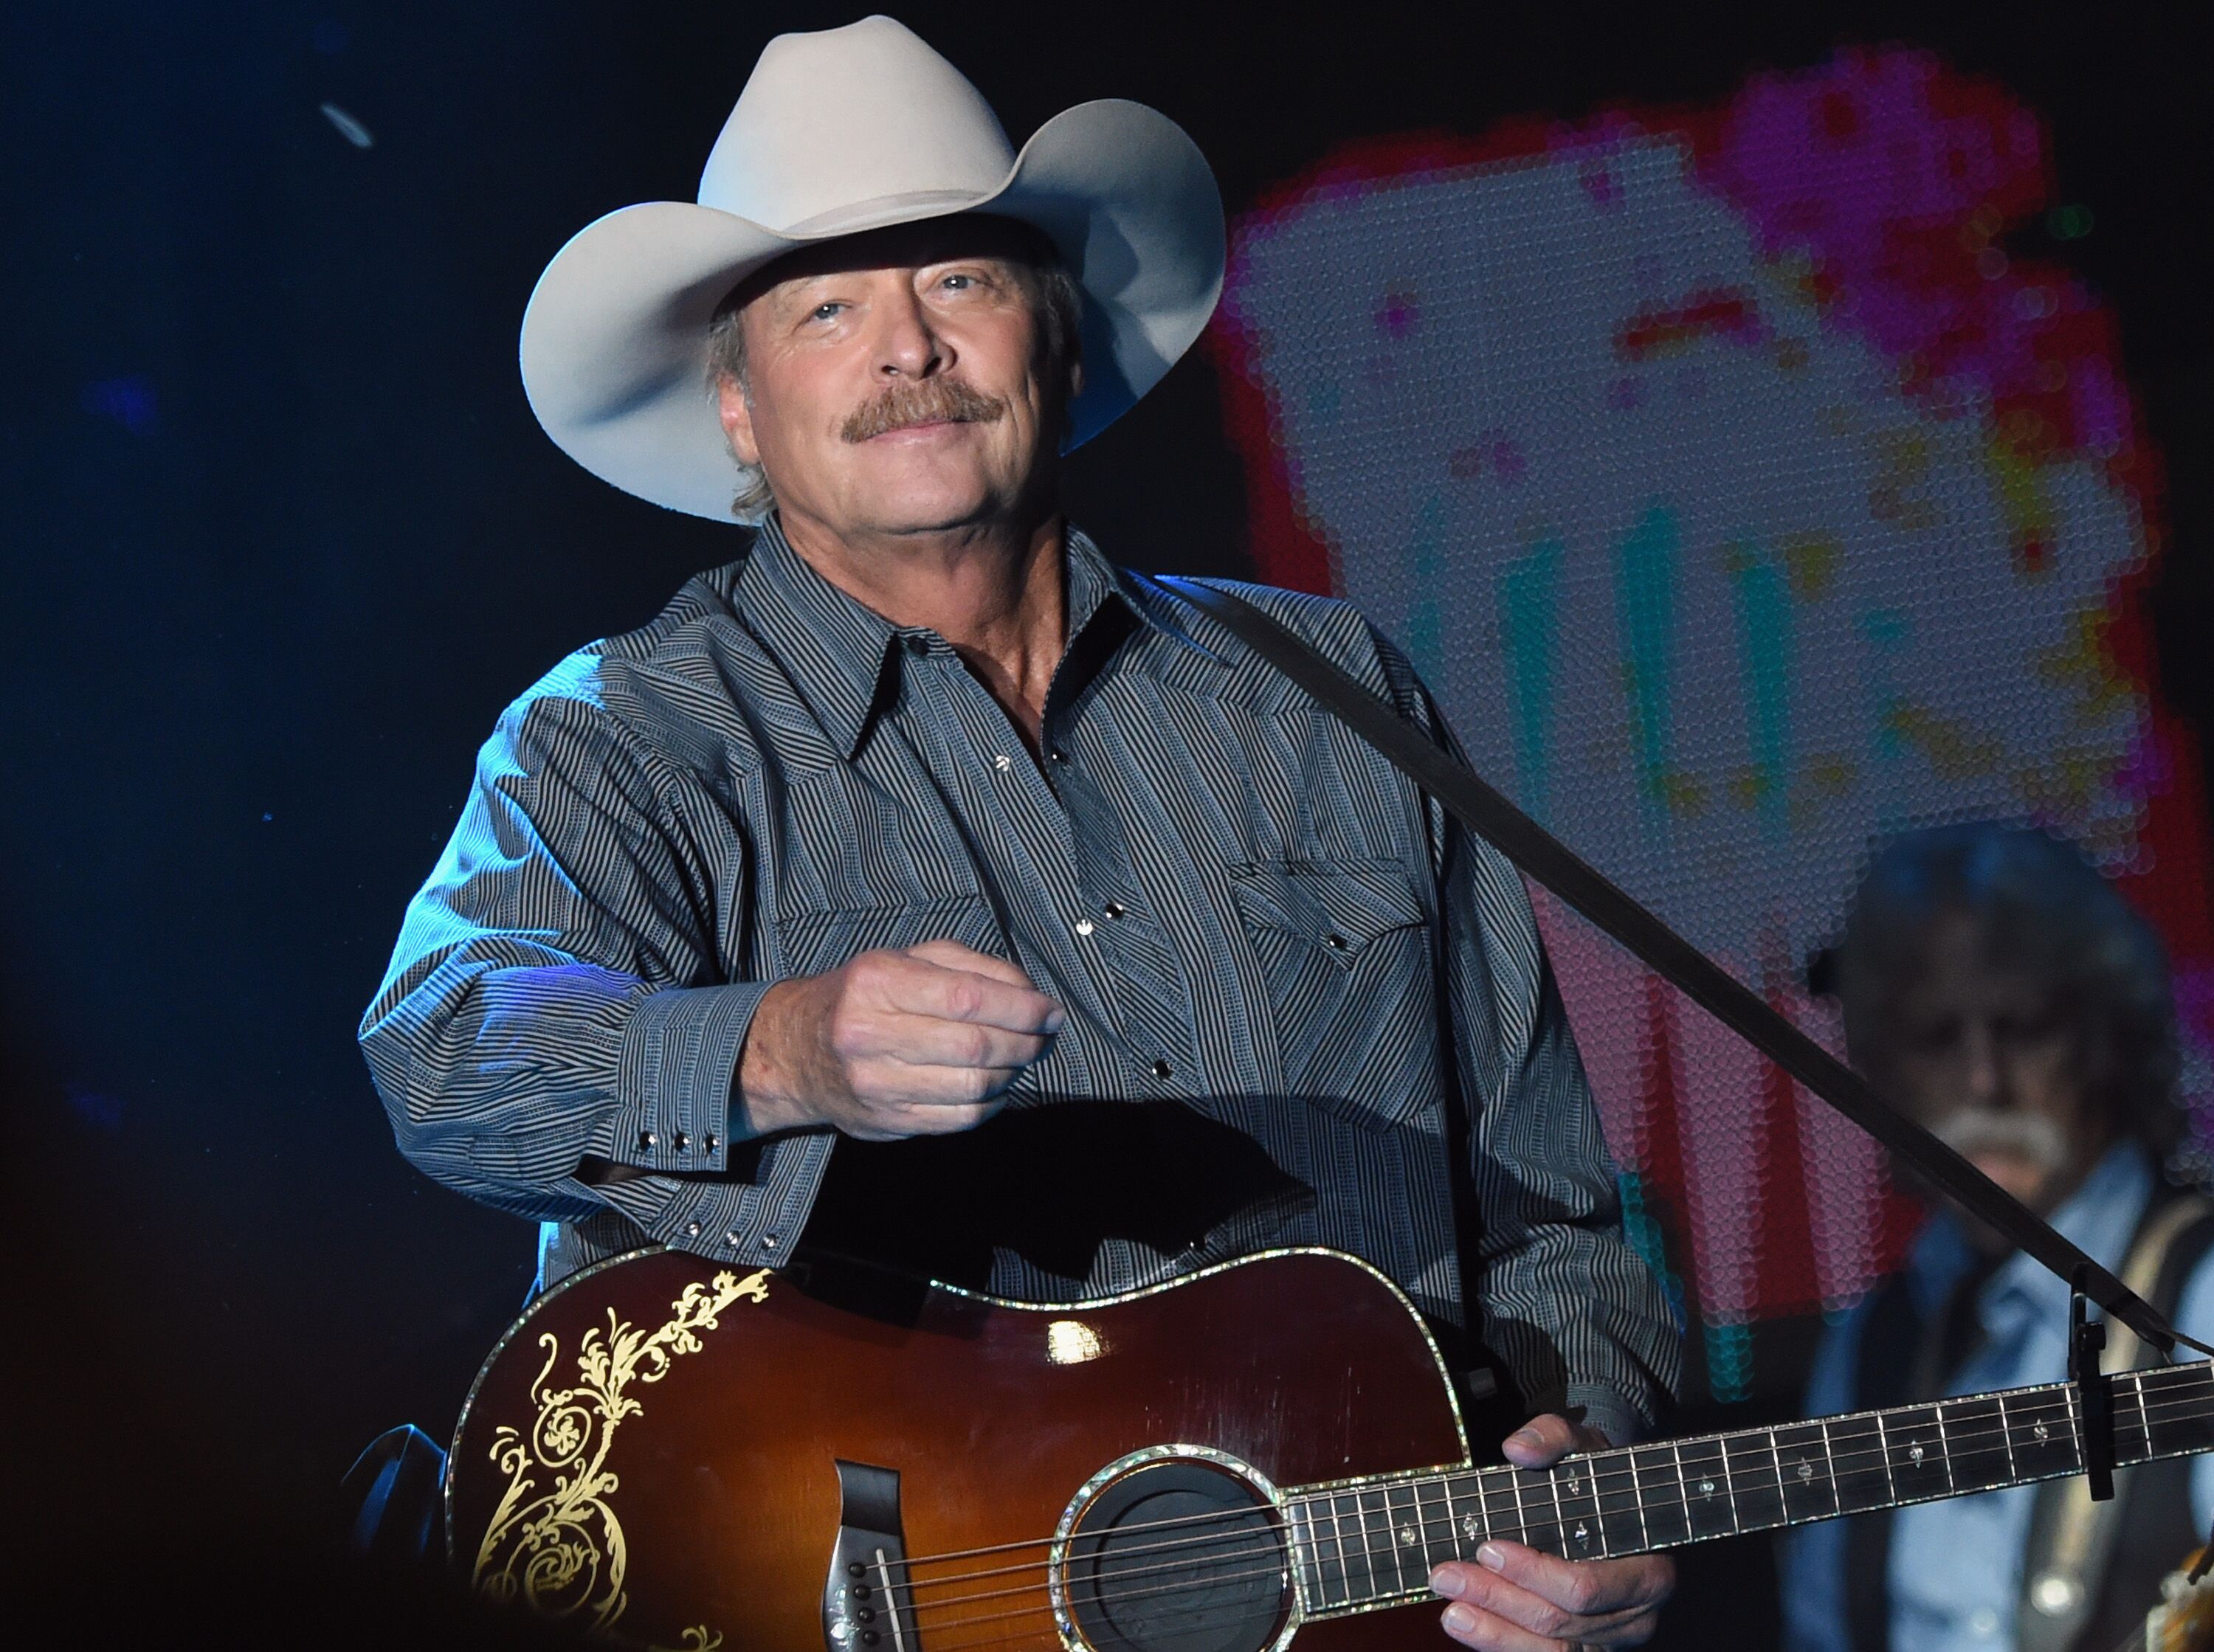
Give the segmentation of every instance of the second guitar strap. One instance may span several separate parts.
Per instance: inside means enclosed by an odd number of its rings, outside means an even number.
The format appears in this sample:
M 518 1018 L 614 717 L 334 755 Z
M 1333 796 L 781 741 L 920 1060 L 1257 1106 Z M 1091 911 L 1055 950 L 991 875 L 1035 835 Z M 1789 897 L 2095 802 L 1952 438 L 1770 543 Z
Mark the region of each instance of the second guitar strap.
M 1885 1101 L 1864 1080 L 1580 856 L 1374 693 L 1263 610 L 1233 594 L 1191 579 L 1154 576 L 1156 582 L 1212 617 L 1332 712 L 1475 832 L 1811 1091 L 1909 1162 L 1959 1204 L 2089 1297 L 2146 1344 L 2170 1354 L 2179 1341 L 2210 1354 L 2214 1349 L 2178 1333 L 2140 1296 L 1918 1124 Z

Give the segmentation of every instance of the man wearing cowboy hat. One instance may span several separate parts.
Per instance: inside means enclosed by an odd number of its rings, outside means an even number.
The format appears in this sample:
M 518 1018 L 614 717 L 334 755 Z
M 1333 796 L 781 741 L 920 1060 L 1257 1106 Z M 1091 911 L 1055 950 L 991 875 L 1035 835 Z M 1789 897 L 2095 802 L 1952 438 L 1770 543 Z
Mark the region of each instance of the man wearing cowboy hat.
M 976 88 L 902 25 L 882 18 L 769 43 L 708 160 L 697 204 L 644 204 L 590 225 L 548 266 L 525 314 L 521 360 L 531 405 L 554 440 L 596 475 L 661 506 L 757 526 L 735 563 L 693 580 L 654 623 L 572 655 L 502 717 L 451 844 L 411 911 L 362 1039 L 404 1153 L 450 1186 L 541 1222 L 541 1280 L 647 1242 L 780 1265 L 802 1240 L 1032 1301 L 1100 1295 L 1270 1245 L 1329 1245 L 1367 1257 L 1410 1292 L 1464 1371 L 1500 1375 L 1537 1415 L 1505 1447 L 1526 1466 L 1652 1426 L 1678 1366 L 1672 1314 L 1621 1231 L 1612 1169 L 1520 881 L 1378 756 L 1198 609 L 1110 562 L 1058 512 L 1058 458 L 1133 405 L 1199 334 L 1220 291 L 1225 235 L 1217 187 L 1191 140 L 1158 113 L 1116 101 L 1065 111 L 1015 154 Z M 1673 1577 L 1663 1557 L 1573 1564 L 1501 1542 L 1434 1577 L 1455 1639 L 1501 1650 L 1644 1640 Z M 1403 659 L 1343 603 L 1247 587 L 1248 594 L 1431 729 L 1437 715 Z

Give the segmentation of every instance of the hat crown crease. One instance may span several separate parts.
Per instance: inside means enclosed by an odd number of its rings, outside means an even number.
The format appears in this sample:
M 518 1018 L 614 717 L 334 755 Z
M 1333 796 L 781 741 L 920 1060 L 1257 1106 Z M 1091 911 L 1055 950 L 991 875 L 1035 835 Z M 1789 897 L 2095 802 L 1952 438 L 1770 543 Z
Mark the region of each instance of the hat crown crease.
M 967 77 L 910 31 L 890 18 L 875 16 L 839 29 L 778 36 L 765 49 L 706 162 L 697 202 L 781 232 L 802 231 L 861 202 L 906 196 L 982 198 L 1003 186 L 1016 155 L 993 111 Z

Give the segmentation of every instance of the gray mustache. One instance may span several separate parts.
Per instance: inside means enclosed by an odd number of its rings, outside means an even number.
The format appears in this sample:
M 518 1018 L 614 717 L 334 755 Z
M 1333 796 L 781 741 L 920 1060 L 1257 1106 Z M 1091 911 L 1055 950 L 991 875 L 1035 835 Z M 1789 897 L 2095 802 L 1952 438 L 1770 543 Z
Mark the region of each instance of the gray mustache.
M 842 440 L 856 444 L 893 430 L 934 422 L 992 423 L 1005 416 L 1008 405 L 1004 399 L 986 396 L 956 379 L 898 381 L 875 400 L 855 411 L 840 429 Z

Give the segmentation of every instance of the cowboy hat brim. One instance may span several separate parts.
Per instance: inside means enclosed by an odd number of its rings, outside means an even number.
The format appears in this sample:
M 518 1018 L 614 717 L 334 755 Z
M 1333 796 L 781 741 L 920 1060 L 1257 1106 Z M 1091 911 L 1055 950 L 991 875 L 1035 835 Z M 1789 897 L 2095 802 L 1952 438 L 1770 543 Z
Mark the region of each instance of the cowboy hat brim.
M 525 312 L 520 343 L 522 375 L 531 409 L 554 442 L 590 472 L 622 490 L 674 510 L 727 522 L 741 476 L 716 413 L 707 375 L 707 326 L 716 308 L 736 283 L 785 253 L 845 235 L 964 212 L 987 211 L 1031 224 L 1051 239 L 1083 292 L 1083 388 L 1070 404 L 1067 448 L 1080 444 L 1121 415 L 1161 378 L 1203 329 L 1222 290 L 1226 232 L 1219 189 L 1196 144 L 1167 117 L 1136 102 L 1109 99 L 1076 106 L 1046 122 L 1024 146 L 1000 186 L 978 194 L 940 190 L 878 198 L 778 231 L 714 208 L 669 201 L 617 210 L 582 229 L 556 255 L 540 278 Z

